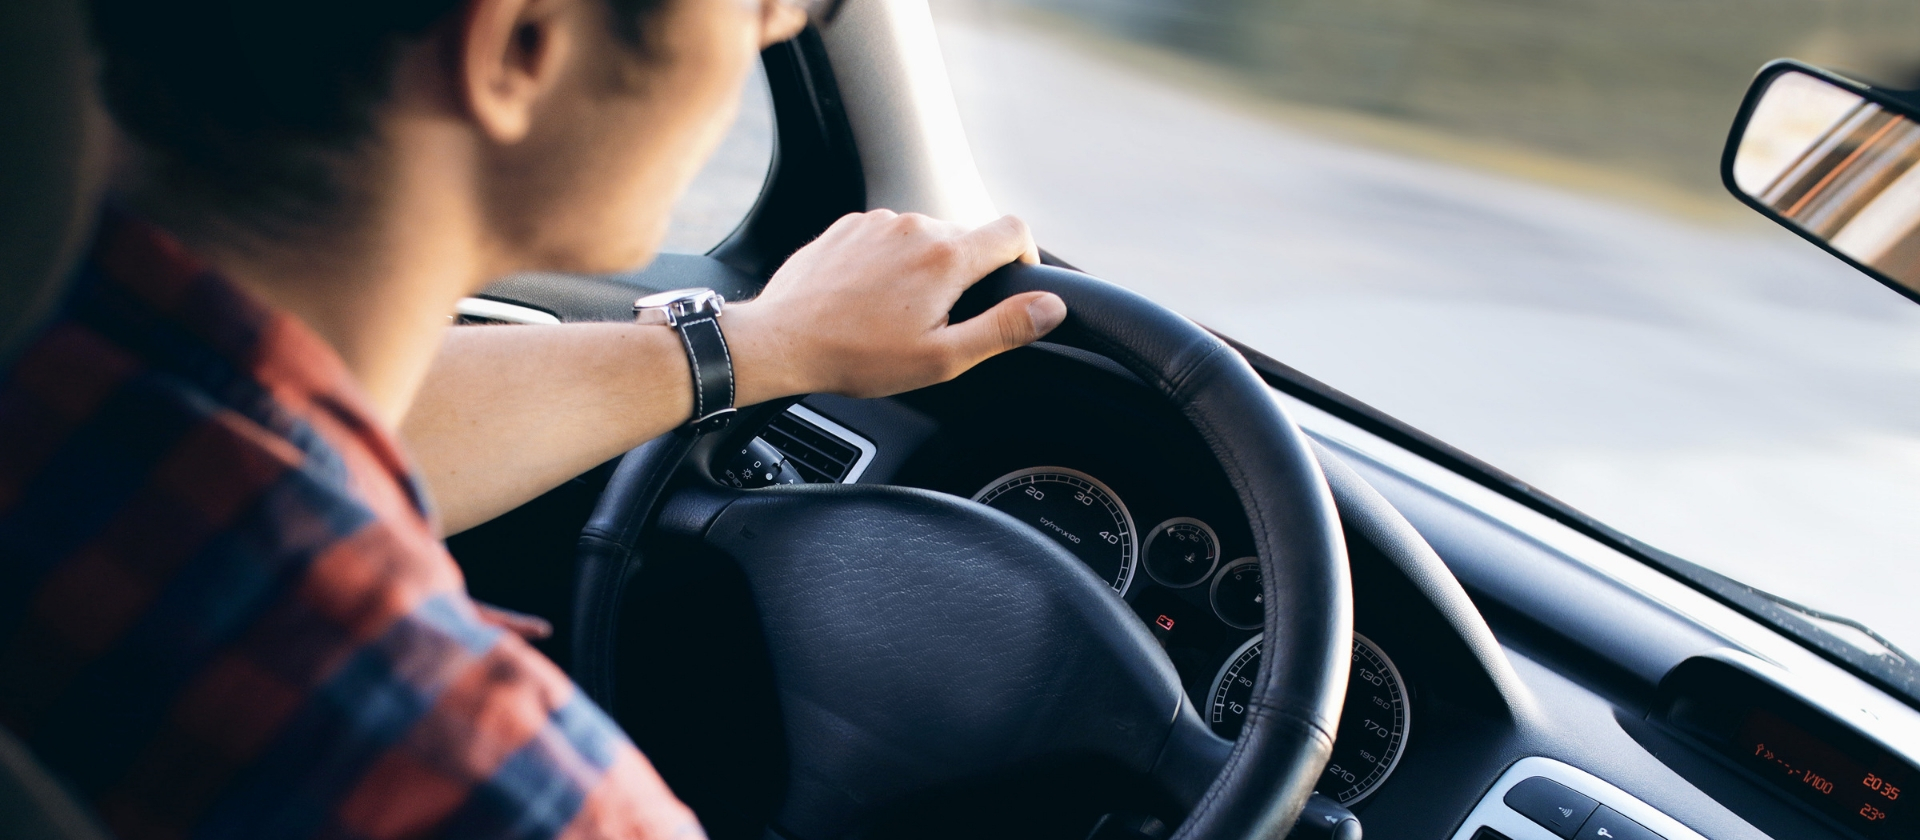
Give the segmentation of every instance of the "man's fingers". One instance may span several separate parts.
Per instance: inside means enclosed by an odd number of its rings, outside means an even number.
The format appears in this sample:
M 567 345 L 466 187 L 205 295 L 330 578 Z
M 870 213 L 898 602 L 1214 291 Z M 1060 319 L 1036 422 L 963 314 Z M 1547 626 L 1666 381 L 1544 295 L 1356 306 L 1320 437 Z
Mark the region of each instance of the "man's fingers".
M 859 213 L 848 213 L 839 218 L 814 240 L 819 241 L 844 237 L 865 226 L 883 223 L 895 219 L 899 215 L 892 211 L 882 208 Z
M 966 282 L 969 286 L 994 270 L 1015 261 L 1038 262 L 1038 250 L 1027 224 L 1016 216 L 1008 215 L 961 235 L 957 241 L 964 265 Z
M 551 623 L 540 616 L 520 612 L 476 601 L 473 602 L 481 620 L 486 623 L 514 633 L 530 641 L 539 641 L 552 637 L 553 631 Z
M 1046 292 L 1031 292 L 1011 297 L 969 320 L 944 328 L 948 339 L 963 363 L 970 366 L 996 354 L 1028 344 L 1047 334 L 1064 320 L 1068 311 L 1063 301 L 1056 295 Z

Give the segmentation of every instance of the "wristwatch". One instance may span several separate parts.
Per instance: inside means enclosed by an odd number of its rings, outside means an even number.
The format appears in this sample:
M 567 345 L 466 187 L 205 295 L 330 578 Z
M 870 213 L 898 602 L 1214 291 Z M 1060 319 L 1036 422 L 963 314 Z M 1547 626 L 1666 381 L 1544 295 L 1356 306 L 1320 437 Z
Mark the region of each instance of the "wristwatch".
M 636 324 L 670 326 L 678 332 L 688 356 L 693 382 L 693 417 L 684 428 L 694 434 L 702 434 L 724 428 L 736 414 L 734 372 L 729 351 L 718 320 L 724 310 L 725 298 L 710 288 L 693 288 L 661 292 L 639 298 L 634 304 Z

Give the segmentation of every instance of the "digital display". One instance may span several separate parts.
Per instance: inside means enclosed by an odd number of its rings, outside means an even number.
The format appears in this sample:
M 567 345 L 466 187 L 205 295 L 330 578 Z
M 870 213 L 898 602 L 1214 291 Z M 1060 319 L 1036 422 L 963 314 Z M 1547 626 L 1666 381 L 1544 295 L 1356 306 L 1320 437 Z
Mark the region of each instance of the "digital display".
M 1906 800 L 1915 794 L 1908 785 L 1913 780 L 1909 769 L 1888 755 L 1857 755 L 1841 749 L 1763 708 L 1749 712 L 1729 747 L 1735 757 L 1759 775 L 1842 824 L 1869 838 L 1913 838 L 1920 829 Z

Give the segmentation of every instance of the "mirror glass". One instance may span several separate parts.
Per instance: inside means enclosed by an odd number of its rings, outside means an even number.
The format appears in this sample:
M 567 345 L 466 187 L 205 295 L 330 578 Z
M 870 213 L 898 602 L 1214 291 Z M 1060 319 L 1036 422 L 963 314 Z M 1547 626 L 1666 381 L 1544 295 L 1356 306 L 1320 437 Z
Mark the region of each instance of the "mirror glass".
M 1920 290 L 1920 167 L 1920 124 L 1828 80 L 1792 69 L 1772 78 L 1751 111 L 1731 166 L 1736 189 L 1772 210 L 1789 223 L 1910 289 Z

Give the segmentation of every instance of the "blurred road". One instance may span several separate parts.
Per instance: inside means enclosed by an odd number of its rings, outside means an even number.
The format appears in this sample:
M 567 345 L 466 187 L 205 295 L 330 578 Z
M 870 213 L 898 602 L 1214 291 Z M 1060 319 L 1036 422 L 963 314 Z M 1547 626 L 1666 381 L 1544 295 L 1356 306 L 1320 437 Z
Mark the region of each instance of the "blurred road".
M 1124 60 L 959 0 L 935 3 L 948 65 L 977 159 L 1002 209 L 1028 218 L 1043 246 L 1092 272 L 1130 286 L 1494 463 L 1640 538 L 1769 590 L 1865 621 L 1910 650 L 1920 651 L 1920 562 L 1920 309 L 1786 233 L 1759 225 L 1714 226 L 1523 181 L 1316 137 L 1229 96 L 1174 85 Z

